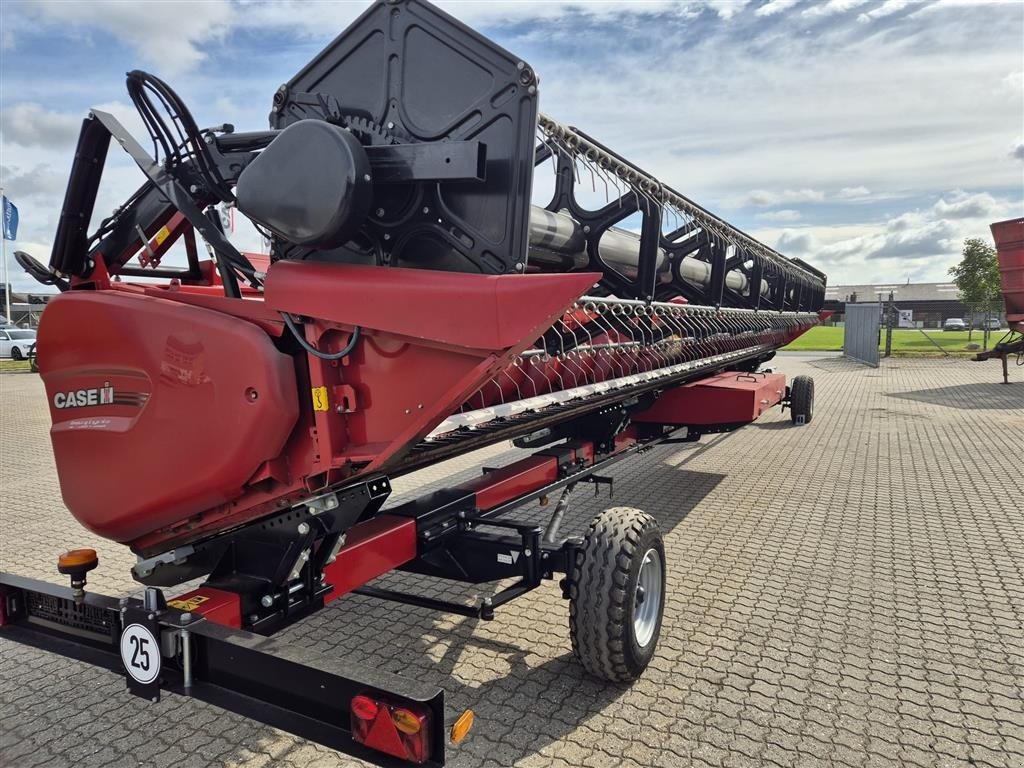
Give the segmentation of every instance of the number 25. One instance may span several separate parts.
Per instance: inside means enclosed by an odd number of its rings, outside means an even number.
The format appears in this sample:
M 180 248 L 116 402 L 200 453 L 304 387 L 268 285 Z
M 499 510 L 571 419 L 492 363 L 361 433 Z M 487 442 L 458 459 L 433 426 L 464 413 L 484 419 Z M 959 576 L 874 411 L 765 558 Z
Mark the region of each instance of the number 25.
M 134 648 L 131 660 L 131 665 L 144 671 L 150 670 L 150 659 L 149 652 L 145 649 L 148 644 L 147 639 L 132 635 L 129 639 Z

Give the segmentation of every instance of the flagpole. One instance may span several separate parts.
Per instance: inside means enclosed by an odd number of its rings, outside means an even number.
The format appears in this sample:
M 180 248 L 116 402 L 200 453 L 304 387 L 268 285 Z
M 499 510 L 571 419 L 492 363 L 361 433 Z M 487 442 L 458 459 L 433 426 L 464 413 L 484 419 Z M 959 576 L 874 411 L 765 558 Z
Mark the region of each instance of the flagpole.
M 11 303 L 10 296 L 11 290 L 10 286 L 8 265 L 6 253 L 6 237 L 0 236 L 0 253 L 2 253 L 4 290 L 5 298 L 5 318 L 8 323 L 13 325 L 13 320 L 11 316 Z M 3 193 L 3 188 L 0 186 L 0 200 L 4 200 Z M 4 214 L 7 214 L 5 209 Z

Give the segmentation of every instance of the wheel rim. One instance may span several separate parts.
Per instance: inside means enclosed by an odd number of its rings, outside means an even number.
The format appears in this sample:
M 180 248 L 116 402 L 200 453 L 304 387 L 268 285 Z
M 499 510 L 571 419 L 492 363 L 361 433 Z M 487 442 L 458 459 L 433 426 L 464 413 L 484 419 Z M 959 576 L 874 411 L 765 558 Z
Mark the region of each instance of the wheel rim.
M 634 597 L 633 614 L 633 625 L 635 638 L 638 646 L 645 647 L 650 643 L 654 635 L 660 613 L 662 598 L 662 577 L 663 569 L 660 553 L 652 547 L 645 552 L 640 568 Z

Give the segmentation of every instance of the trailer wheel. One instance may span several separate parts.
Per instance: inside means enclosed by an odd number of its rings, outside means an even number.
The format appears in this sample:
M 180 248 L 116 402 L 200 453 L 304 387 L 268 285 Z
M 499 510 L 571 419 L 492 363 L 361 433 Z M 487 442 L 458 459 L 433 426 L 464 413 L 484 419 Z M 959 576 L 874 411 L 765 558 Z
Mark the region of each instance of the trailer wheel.
M 790 408 L 792 423 L 797 424 L 808 424 L 812 421 L 814 402 L 814 383 L 813 378 L 806 376 L 797 376 L 792 381 L 790 388 Z
M 637 679 L 653 657 L 661 627 L 665 599 L 665 560 L 662 536 L 654 518 L 640 510 L 625 507 L 607 509 L 595 517 L 577 554 L 570 585 L 570 634 L 574 655 L 589 673 L 612 682 L 628 682 Z

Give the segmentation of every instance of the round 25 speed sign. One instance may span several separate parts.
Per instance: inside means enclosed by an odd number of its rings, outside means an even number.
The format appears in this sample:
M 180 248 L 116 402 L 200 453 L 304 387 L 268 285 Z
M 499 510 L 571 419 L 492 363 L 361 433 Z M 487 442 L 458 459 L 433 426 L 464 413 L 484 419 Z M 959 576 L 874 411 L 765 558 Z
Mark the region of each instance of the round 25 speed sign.
M 134 623 L 127 626 L 122 633 L 120 643 L 120 652 L 123 664 L 129 675 L 137 682 L 144 685 L 152 683 L 157 679 L 161 666 L 161 655 L 157 640 L 148 628 L 138 623 Z

